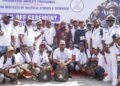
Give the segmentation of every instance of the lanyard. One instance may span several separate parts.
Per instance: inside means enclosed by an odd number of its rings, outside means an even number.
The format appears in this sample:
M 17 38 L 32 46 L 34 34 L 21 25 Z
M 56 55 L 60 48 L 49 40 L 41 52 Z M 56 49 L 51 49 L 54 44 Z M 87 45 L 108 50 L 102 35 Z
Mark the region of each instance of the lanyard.
M 61 57 L 60 57 L 63 62 L 65 58 L 64 57 L 64 51 L 61 51 L 60 54 Z
M 25 55 L 21 52 L 20 51 L 21 56 L 25 59 L 25 63 L 27 63 L 26 56 L 27 55 Z
M 40 62 L 41 64 L 43 61 L 43 56 L 42 58 L 41 54 L 39 54 Z

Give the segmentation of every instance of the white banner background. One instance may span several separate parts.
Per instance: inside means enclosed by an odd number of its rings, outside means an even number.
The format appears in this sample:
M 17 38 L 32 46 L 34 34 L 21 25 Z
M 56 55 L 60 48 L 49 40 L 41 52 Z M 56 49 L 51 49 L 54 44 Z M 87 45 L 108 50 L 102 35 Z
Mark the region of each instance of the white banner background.
M 99 5 L 106 0 L 0 0 L 0 14 L 6 13 L 9 14 L 14 17 L 18 17 L 19 19 L 24 21 L 27 17 L 31 17 L 34 20 L 46 19 L 50 19 L 51 21 L 56 22 L 62 21 L 69 22 L 70 19 L 76 19 L 83 20 L 87 19 L 93 10 Z M 15 15 L 12 15 L 13 14 Z M 40 15 L 41 14 L 43 15 Z

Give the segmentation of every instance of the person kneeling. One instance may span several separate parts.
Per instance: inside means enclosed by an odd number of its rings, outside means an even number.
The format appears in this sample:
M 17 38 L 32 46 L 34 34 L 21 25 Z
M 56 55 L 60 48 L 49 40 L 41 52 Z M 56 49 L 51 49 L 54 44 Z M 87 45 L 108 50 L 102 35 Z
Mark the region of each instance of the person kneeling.
M 10 78 L 10 82 L 13 84 L 18 84 L 17 77 L 17 70 L 16 72 L 17 69 L 16 68 L 18 65 L 14 55 L 14 48 L 12 47 L 8 47 L 6 54 L 1 57 L 0 58 L 0 73 L 3 77 L 1 84 L 5 84 L 5 83 L 8 77 L 9 80 Z
M 76 60 L 77 64 L 75 68 L 77 70 L 75 71 L 85 72 L 85 68 L 90 57 L 91 56 L 87 53 L 89 52 L 90 53 L 86 48 L 85 50 L 85 45 L 81 42 L 79 46 L 79 52 L 77 52 L 77 56 Z M 89 56 L 88 57 L 88 55 L 89 55 Z
M 59 46 L 60 47 L 56 49 L 53 54 L 53 67 L 55 70 L 55 74 L 56 78 L 55 76 L 56 81 L 63 81 L 63 82 L 68 80 L 68 77 L 71 78 L 70 73 L 72 68 L 70 64 L 72 61 L 72 56 L 70 51 L 66 48 L 65 47 L 65 41 L 64 40 L 60 40 Z
M 21 45 L 20 48 L 20 52 L 16 55 L 16 59 L 18 59 L 19 68 L 18 66 L 17 68 L 19 72 L 19 77 L 31 78 L 32 76 L 31 67 L 32 69 L 32 64 L 31 59 L 28 53 L 27 45 Z M 28 75 L 29 75 L 29 76 L 28 77 Z
M 33 64 L 32 69 L 33 67 L 33 73 L 36 78 L 40 81 L 42 82 L 46 82 L 51 80 L 51 73 L 50 75 L 51 66 L 49 62 L 48 55 L 45 51 L 45 44 L 46 43 L 42 42 L 39 47 L 39 51 L 36 51 L 33 56 L 32 62 Z

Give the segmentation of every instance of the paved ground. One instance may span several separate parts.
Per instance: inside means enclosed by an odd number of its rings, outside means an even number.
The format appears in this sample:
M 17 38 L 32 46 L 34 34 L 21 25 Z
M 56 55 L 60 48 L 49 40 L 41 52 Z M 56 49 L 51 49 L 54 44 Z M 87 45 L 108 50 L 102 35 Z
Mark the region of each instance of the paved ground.
M 46 83 L 37 82 L 32 80 L 20 80 L 21 83 L 22 81 L 22 85 L 18 85 L 21 86 L 111 86 L 110 82 L 107 82 L 97 81 L 93 79 L 86 77 L 81 77 L 83 76 L 79 77 L 74 77 L 70 80 L 68 82 L 62 83 L 53 81 Z M 12 85 L 8 83 L 9 84 L 4 85 L 0 85 L 1 86 L 14 86 Z

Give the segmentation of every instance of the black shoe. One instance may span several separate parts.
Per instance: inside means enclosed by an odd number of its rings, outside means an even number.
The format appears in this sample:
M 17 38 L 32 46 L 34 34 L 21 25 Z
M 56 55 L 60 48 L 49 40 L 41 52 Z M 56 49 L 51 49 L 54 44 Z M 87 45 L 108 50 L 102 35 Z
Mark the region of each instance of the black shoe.
M 20 75 L 19 79 L 27 79 L 25 77 L 21 76 Z
M 1 84 L 5 84 L 6 83 L 6 79 L 3 79 L 0 83 Z
M 15 84 L 18 85 L 18 80 L 14 79 L 12 79 L 10 80 L 11 84 Z
M 69 75 L 69 78 L 72 78 L 72 75 Z

